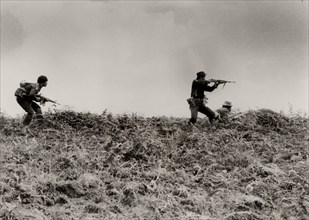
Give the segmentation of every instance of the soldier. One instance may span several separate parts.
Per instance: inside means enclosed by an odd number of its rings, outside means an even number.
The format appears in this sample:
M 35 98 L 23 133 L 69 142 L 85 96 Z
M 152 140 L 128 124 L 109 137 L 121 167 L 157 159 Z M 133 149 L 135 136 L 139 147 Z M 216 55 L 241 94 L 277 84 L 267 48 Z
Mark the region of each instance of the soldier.
M 20 87 L 16 90 L 15 94 L 17 102 L 26 112 L 27 114 L 24 119 L 23 121 L 23 125 L 26 126 L 30 124 L 35 112 L 38 119 L 41 120 L 43 119 L 41 107 L 37 104 L 34 102 L 40 102 L 41 100 L 40 96 L 38 95 L 40 91 L 42 88 L 47 86 L 47 84 L 48 80 L 46 76 L 42 75 L 37 78 L 37 83 L 21 82 Z
M 218 87 L 218 83 L 216 81 L 213 86 L 209 86 L 210 82 L 205 80 L 206 75 L 205 72 L 201 71 L 197 73 L 197 77 L 192 83 L 191 93 L 191 97 L 187 100 L 189 104 L 191 112 L 191 117 L 188 123 L 192 125 L 196 123 L 198 112 L 205 114 L 208 118 L 211 123 L 216 117 L 217 119 L 218 115 L 208 107 L 206 105 L 207 101 L 207 97 L 204 95 L 204 91 L 211 92 L 214 90 Z
M 223 106 L 215 111 L 220 117 L 219 116 L 219 121 L 224 122 L 226 123 L 228 120 L 228 116 L 231 111 L 232 105 L 233 104 L 229 101 L 225 101 L 222 105 Z

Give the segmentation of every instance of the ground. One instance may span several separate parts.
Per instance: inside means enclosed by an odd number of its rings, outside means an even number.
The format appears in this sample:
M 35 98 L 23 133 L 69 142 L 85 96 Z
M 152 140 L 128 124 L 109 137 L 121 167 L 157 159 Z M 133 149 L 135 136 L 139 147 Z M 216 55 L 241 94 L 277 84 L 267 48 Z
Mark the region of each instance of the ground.
M 202 219 L 206 220 L 222 219 L 226 220 L 249 219 L 257 220 L 272 219 L 302 220 L 309 219 L 309 179 L 308 118 L 299 116 L 287 116 L 265 109 L 234 113 L 227 124 L 219 123 L 210 124 L 201 119 L 196 126 L 188 126 L 185 118 L 155 117 L 147 118 L 133 114 L 129 115 L 113 115 L 104 111 L 101 115 L 68 111 L 49 112 L 45 114 L 45 121 L 41 124 L 34 120 L 27 130 L 20 128 L 21 119 L 0 115 L 0 219 L 7 220 L 54 220 L 133 219 Z

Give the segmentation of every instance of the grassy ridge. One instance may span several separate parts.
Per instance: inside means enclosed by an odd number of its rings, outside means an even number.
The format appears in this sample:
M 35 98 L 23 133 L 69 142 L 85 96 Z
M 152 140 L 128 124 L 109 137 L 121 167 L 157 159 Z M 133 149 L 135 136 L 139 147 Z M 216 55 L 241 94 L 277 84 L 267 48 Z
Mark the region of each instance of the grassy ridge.
M 186 125 L 186 119 L 161 117 L 146 118 L 136 115 L 113 115 L 105 112 L 99 115 L 69 111 L 50 112 L 45 115 L 46 120 L 42 125 L 34 121 L 30 126 L 29 131 L 24 131 L 19 127 L 20 119 L 16 119 L 0 116 L 0 219 L 53 219 L 57 220 L 78 219 L 220 219 L 228 220 L 243 219 L 309 219 L 309 178 L 308 119 L 301 117 L 287 117 L 269 110 L 262 109 L 233 115 L 231 123 L 207 125 L 199 124 L 193 127 Z

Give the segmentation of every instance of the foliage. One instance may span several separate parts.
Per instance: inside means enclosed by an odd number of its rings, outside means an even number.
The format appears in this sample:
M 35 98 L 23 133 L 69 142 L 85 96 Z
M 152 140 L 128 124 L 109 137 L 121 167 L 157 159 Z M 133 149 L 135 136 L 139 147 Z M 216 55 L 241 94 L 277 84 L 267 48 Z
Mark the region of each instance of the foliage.
M 9 118 L 0 114 L 0 219 L 86 219 L 222 219 L 226 220 L 245 219 L 309 219 L 309 180 L 308 119 L 301 117 L 288 117 L 265 108 L 255 111 L 233 113 L 228 124 L 218 123 L 212 124 L 201 122 L 195 126 L 189 126 L 184 118 L 152 117 L 148 118 L 136 115 L 113 115 L 104 111 L 101 115 L 66 110 L 46 113 L 44 123 L 34 120 L 28 129 L 21 128 L 21 118 Z

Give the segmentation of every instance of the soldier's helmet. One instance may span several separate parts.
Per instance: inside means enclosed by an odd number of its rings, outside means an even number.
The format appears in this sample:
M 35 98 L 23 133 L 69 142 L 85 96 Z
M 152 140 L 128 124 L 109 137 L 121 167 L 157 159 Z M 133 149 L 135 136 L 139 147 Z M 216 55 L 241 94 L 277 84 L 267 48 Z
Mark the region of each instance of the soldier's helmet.
M 48 78 L 46 76 L 42 75 L 38 77 L 37 82 L 38 83 L 44 83 L 48 81 Z
M 202 77 L 206 76 L 206 73 L 203 71 L 201 71 L 197 73 L 197 77 Z
M 221 105 L 224 107 L 232 107 L 232 103 L 230 101 L 226 101 Z

